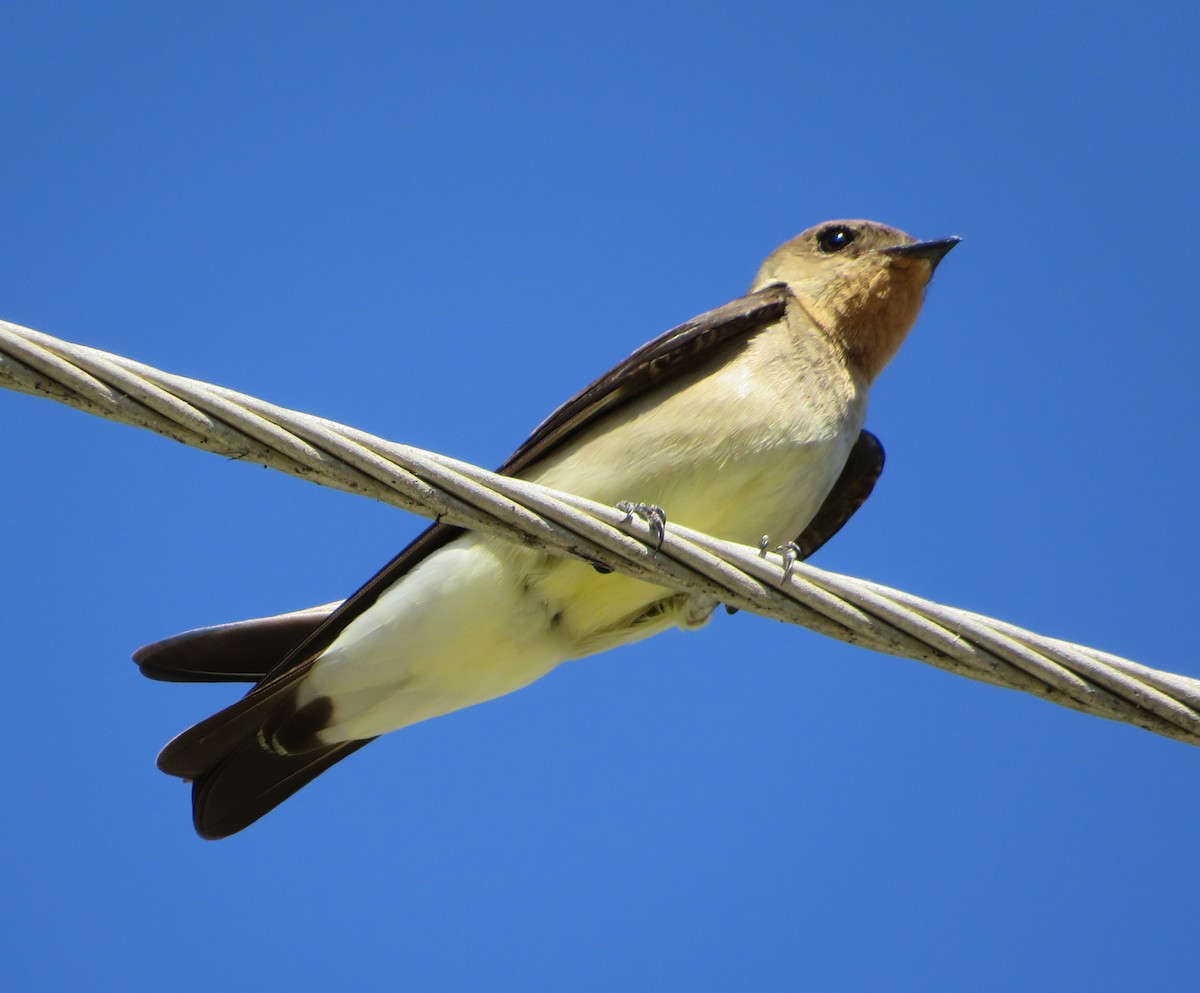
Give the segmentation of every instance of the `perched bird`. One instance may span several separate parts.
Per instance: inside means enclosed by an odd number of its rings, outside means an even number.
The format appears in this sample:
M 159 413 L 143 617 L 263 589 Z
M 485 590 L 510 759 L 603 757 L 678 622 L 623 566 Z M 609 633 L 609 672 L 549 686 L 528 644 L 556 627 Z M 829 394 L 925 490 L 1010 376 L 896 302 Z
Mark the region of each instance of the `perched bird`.
M 630 500 L 665 511 L 671 521 L 732 541 L 755 544 L 764 533 L 809 555 L 834 534 L 868 497 L 884 465 L 882 446 L 864 427 L 869 386 L 897 351 L 918 316 L 931 274 L 958 238 L 921 242 L 896 229 L 867 221 L 836 221 L 814 226 L 769 255 L 747 295 L 654 339 L 555 411 L 499 471 L 609 504 Z M 561 664 L 678 626 L 691 629 L 708 621 L 713 602 L 440 522 L 433 525 L 343 604 L 194 631 L 145 647 L 133 656 L 148 676 L 172 681 L 247 680 L 257 683 L 244 698 L 179 735 L 160 753 L 160 769 L 192 781 L 194 823 L 202 837 L 221 838 L 246 827 L 336 762 L 380 734 L 511 693 Z

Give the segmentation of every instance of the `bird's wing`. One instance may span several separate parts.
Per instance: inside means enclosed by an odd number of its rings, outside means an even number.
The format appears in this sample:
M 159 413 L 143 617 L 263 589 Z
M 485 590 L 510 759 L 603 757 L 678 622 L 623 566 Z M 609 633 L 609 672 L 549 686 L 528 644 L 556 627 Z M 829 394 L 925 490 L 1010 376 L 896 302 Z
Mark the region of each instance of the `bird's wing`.
M 133 655 L 145 675 L 167 681 L 258 681 L 278 674 L 327 648 L 353 619 L 365 612 L 383 592 L 418 563 L 462 533 L 463 529 L 435 522 L 346 601 L 341 604 L 195 630 L 145 646 Z M 782 317 L 790 294 L 785 286 L 773 285 L 707 312 L 651 341 L 555 410 L 497 471 L 506 475 L 518 475 L 597 420 L 673 378 L 690 371 L 726 345 L 748 337 Z
M 351 597 L 324 617 L 306 612 L 288 622 L 300 640 L 268 670 L 262 680 L 239 701 L 182 733 L 164 748 L 157 763 L 164 772 L 194 780 L 193 809 L 197 830 L 206 837 L 221 837 L 243 828 L 363 743 L 346 743 L 285 758 L 266 754 L 254 740 L 266 720 L 287 698 L 320 653 L 356 618 L 372 606 L 381 594 L 422 560 L 461 533 L 462 529 L 438 523 L 430 527 Z M 746 339 L 784 316 L 790 294 L 786 287 L 772 286 L 711 311 L 673 330 L 645 346 L 555 411 L 499 470 L 515 476 L 553 452 L 580 431 L 634 399 L 707 361 L 716 351 Z M 250 656 L 238 645 L 240 639 L 261 644 L 277 637 L 275 631 L 264 637 L 258 630 L 264 621 L 220 628 L 217 635 L 182 636 L 138 650 L 138 664 L 158 675 L 194 680 L 198 673 L 218 674 L 234 667 L 210 656 L 209 644 L 245 660 Z M 244 677 L 251 666 L 241 662 L 238 667 Z
M 876 436 L 864 429 L 853 446 L 841 473 L 816 514 L 796 541 L 801 559 L 807 559 L 837 533 L 869 498 L 884 468 L 885 454 L 882 444 Z
M 745 339 L 782 317 L 791 293 L 783 284 L 774 284 L 701 315 L 644 345 L 611 370 L 562 404 L 543 421 L 498 471 L 508 475 L 518 475 L 570 438 L 615 409 L 700 365 L 728 344 Z
M 151 679 L 175 682 L 260 682 L 266 674 L 264 659 L 277 660 L 283 657 L 317 628 L 341 603 L 334 603 L 268 617 L 250 619 L 192 630 L 138 649 L 133 656 L 143 674 Z
M 341 603 L 337 602 L 304 610 L 192 630 L 139 649 L 133 656 L 145 676 L 158 680 L 180 682 L 261 682 L 271 667 L 319 628 Z M 868 499 L 884 468 L 885 452 L 876 435 L 863 430 L 850 453 L 841 474 L 816 515 L 796 541 L 801 559 L 807 559 L 830 540 Z M 403 553 L 410 569 L 417 562 L 415 545 L 410 545 Z M 427 545 L 419 549 L 422 558 L 434 549 Z M 452 535 L 456 530 L 445 526 L 438 531 Z

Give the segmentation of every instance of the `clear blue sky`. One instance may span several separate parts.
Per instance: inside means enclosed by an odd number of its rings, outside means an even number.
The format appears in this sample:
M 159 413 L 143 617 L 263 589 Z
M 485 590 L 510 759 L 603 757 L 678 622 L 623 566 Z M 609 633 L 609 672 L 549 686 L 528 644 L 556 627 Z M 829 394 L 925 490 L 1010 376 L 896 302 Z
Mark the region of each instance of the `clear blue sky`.
M 1196 271 L 1200 13 L 1174 5 L 848 5 L 575 5 L 14 4 L 0 10 L 5 49 L 0 118 L 0 317 L 456 456 L 495 465 L 560 401 L 650 336 L 741 293 L 767 251 L 830 216 L 873 217 L 927 237 L 965 237 L 938 275 L 919 326 L 874 393 L 870 425 L 888 447 L 889 467 L 870 504 L 816 562 L 1195 676 L 1199 344 Z M 6 990 L 297 990 L 1120 990 L 1188 987 L 1199 920 L 1200 751 L 743 613 L 564 668 L 519 695 L 394 735 L 359 754 L 246 833 L 214 845 L 193 836 L 186 788 L 154 770 L 158 747 L 238 691 L 149 683 L 128 660 L 136 646 L 192 627 L 324 602 L 350 593 L 424 524 L 419 518 L 26 397 L 0 392 L 4 708 L 0 970 Z

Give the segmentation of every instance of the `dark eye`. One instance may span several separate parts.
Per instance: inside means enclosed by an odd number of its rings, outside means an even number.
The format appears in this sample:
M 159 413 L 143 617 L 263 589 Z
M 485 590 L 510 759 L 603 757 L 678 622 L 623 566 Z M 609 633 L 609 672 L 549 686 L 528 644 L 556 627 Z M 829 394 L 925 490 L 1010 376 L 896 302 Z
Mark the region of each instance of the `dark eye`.
M 817 243 L 820 251 L 827 253 L 839 252 L 853 242 L 857 236 L 857 231 L 845 225 L 836 225 L 822 229 L 817 235 Z

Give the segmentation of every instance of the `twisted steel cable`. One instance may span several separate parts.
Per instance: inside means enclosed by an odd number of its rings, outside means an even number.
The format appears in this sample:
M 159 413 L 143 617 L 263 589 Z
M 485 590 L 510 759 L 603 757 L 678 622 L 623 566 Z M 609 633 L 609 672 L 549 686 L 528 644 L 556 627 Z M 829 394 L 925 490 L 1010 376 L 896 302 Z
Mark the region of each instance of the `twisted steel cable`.
M 0 387 L 52 399 L 106 418 L 154 431 L 183 443 L 228 457 L 250 461 L 463 527 L 479 528 L 555 554 L 583 559 L 667 587 L 811 629 L 834 638 L 893 655 L 911 658 L 970 678 L 1030 693 L 1067 707 L 1136 726 L 1189 744 L 1200 744 L 1200 680 L 1157 670 L 1098 650 L 1039 635 L 995 619 L 928 601 L 909 593 L 781 559 L 780 555 L 728 542 L 668 522 L 661 546 L 650 524 L 617 509 L 512 478 L 213 385 L 169 374 L 126 358 L 0 321 Z

